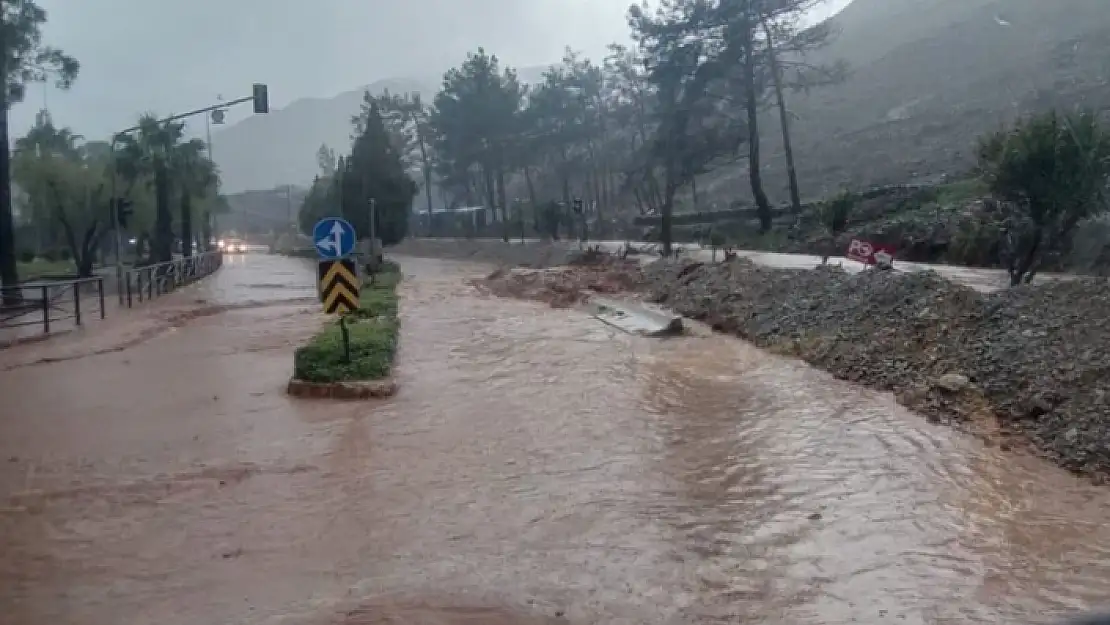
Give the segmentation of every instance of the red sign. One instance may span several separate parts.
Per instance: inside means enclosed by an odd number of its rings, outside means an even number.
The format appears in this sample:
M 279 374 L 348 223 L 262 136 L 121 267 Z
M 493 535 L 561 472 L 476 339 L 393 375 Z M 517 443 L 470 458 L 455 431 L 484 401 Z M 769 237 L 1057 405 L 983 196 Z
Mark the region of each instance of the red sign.
M 850 243 L 848 250 L 846 254 L 846 258 L 869 265 L 891 266 L 894 260 L 895 250 L 893 247 L 874 244 L 870 242 L 857 239 L 853 239 Z

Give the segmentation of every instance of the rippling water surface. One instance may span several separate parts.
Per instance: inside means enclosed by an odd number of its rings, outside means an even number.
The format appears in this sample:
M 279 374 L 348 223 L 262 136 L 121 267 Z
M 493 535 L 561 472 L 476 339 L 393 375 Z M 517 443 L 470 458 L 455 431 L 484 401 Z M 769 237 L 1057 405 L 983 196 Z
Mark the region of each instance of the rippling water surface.
M 281 392 L 290 372 L 290 352 L 317 324 L 309 263 L 249 256 L 198 288 L 140 316 L 215 306 L 165 331 L 107 333 L 0 352 L 0 622 L 17 624 L 220 623 L 1035 623 L 1100 602 L 1110 593 L 1110 491 L 1088 486 L 1038 461 L 1005 453 L 913 416 L 884 395 L 865 391 L 733 340 L 713 335 L 657 340 L 626 336 L 580 313 L 479 296 L 462 281 L 482 268 L 428 260 L 404 259 L 402 348 L 396 370 L 403 391 L 384 403 L 326 403 L 291 400 Z

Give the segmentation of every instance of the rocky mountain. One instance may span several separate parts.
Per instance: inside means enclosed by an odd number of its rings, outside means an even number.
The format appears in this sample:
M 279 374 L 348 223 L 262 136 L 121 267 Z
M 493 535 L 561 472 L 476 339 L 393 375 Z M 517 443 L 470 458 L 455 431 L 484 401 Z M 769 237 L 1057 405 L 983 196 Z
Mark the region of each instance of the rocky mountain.
M 817 62 L 845 59 L 852 67 L 852 76 L 842 84 L 791 96 L 796 156 L 804 195 L 815 198 L 845 185 L 858 186 L 928 179 L 961 172 L 969 166 L 974 137 L 1023 112 L 1054 106 L 1066 109 L 1079 105 L 1102 109 L 1110 107 L 1110 0 L 856 0 L 834 18 L 841 36 L 810 59 Z M 253 116 L 214 135 L 214 151 L 225 176 L 226 190 L 269 189 L 282 184 L 307 184 L 317 170 L 315 152 L 322 142 L 341 149 L 349 143 L 349 117 L 358 111 L 362 88 L 332 98 L 299 100 L 266 116 Z M 780 131 L 773 111 L 766 112 L 763 124 L 768 190 L 776 200 L 786 198 Z M 741 162 L 709 175 L 702 187 L 722 199 L 745 197 L 746 163 Z M 368 86 L 371 91 L 434 93 L 438 78 L 381 80 Z M 525 82 L 536 79 L 542 67 L 521 70 Z

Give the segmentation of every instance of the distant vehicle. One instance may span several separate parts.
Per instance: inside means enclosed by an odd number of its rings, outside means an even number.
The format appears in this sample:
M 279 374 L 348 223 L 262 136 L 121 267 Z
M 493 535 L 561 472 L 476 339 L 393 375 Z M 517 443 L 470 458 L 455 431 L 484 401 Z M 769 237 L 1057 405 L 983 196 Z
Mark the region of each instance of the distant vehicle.
M 217 243 L 218 249 L 226 253 L 236 254 L 245 253 L 247 250 L 247 245 L 245 241 L 235 238 L 229 238 L 227 239 L 220 239 Z
M 264 245 L 252 244 L 242 239 L 234 237 L 228 237 L 217 241 L 217 247 L 219 250 L 229 254 L 240 254 L 264 252 L 269 252 L 269 246 Z

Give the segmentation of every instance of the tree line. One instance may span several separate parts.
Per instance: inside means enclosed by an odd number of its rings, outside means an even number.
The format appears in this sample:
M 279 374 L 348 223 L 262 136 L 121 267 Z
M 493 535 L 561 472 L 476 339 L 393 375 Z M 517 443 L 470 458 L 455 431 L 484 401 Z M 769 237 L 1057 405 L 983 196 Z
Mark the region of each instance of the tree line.
M 804 212 L 790 133 L 796 121 L 788 106 L 791 94 L 844 81 L 850 70 L 843 62 L 815 63 L 813 54 L 837 35 L 831 22 L 807 26 L 803 20 L 822 0 L 661 0 L 652 8 L 633 4 L 627 13 L 633 45 L 611 45 L 607 56 L 597 63 L 570 49 L 533 84 L 523 84 L 514 69 L 480 47 L 444 75 L 440 89 L 429 102 L 416 94 L 366 94 L 366 101 L 383 119 L 392 148 L 412 178 L 420 181 L 429 230 L 434 228 L 435 191 L 442 207 L 482 206 L 497 212 L 504 240 L 529 223 L 534 233 L 555 239 L 590 221 L 603 237 L 629 215 L 659 215 L 659 238 L 667 255 L 672 250 L 675 205 L 699 210 L 698 177 L 714 169 L 736 167 L 746 175 L 761 234 L 771 230 L 775 215 L 761 176 L 761 126 L 769 114 L 782 133 L 791 215 Z M 1000 210 L 991 223 L 974 226 L 974 243 L 993 264 L 1009 271 L 1012 284 L 1028 283 L 1042 265 L 1066 253 L 1078 227 L 1107 212 L 1106 192 L 1110 181 L 1110 135 L 1096 113 L 1080 110 L 1069 112 L 1033 112 L 975 141 L 976 167 L 968 174 L 983 181 Z M 847 190 L 816 207 L 835 232 L 847 227 L 854 195 Z
M 433 207 L 483 206 L 495 212 L 506 240 L 516 224 L 523 228 L 526 220 L 537 233 L 557 238 L 574 226 L 576 207 L 604 234 L 618 217 L 632 213 L 661 215 L 663 246 L 671 247 L 671 215 L 680 196 L 698 205 L 697 176 L 719 166 L 745 167 L 763 230 L 771 228 L 772 206 L 760 176 L 759 124 L 763 113 L 771 110 L 779 118 L 786 146 L 792 205 L 800 209 L 801 199 L 790 146 L 789 93 L 842 80 L 847 71 L 843 64 L 822 65 L 809 62 L 807 54 L 827 43 L 835 33 L 829 24 L 803 28 L 801 19 L 822 0 L 664 0 L 653 10 L 633 5 L 627 14 L 635 45 L 610 45 L 609 55 L 598 63 L 568 48 L 561 62 L 547 69 L 538 84 L 523 84 L 514 69 L 480 47 L 444 76 L 441 88 L 430 101 L 417 94 L 367 94 L 363 114 L 355 118 L 355 130 L 370 108 L 382 119 L 392 149 L 410 176 L 422 186 L 428 228 L 434 227 Z
M 16 186 L 16 202 L 20 209 L 18 253 L 25 261 L 43 253 L 71 257 L 79 277 L 90 276 L 95 262 L 107 254 L 113 243 L 113 203 L 118 204 L 120 226 L 126 248 L 131 249 L 138 265 L 172 260 L 175 250 L 189 257 L 195 248 L 207 250 L 212 239 L 213 215 L 224 208 L 217 191 L 218 174 L 202 140 L 185 140 L 183 123 L 161 123 L 152 113 L 140 117 L 137 131 L 116 138 L 115 142 L 85 140 L 68 128 L 56 126 L 47 111 L 41 111 L 30 131 L 16 140 L 11 161 L 11 178 Z
M 194 241 L 204 250 L 211 239 L 212 215 L 224 208 L 218 195 L 218 172 L 201 140 L 186 140 L 182 122 L 161 123 L 152 113 L 141 116 L 135 131 L 106 141 L 89 141 L 69 128 L 57 126 L 47 111 L 40 111 L 32 127 L 0 155 L 0 281 L 5 287 L 19 283 L 18 260 L 30 261 L 37 257 L 69 257 L 80 277 L 91 276 L 96 261 L 112 246 L 113 216 L 118 214 L 125 241 L 136 239 L 137 262 L 153 263 L 170 260 L 177 245 L 185 256 L 192 254 Z M 53 80 L 59 88 L 70 88 L 80 71 L 78 60 L 42 42 L 41 31 L 48 15 L 32 0 L 17 2 L 0 1 L 0 73 L 6 80 L 6 89 L 0 91 L 0 141 L 10 146 L 8 114 L 12 106 L 21 103 L 28 84 Z M 15 292 L 5 292 L 5 301 L 15 300 Z

